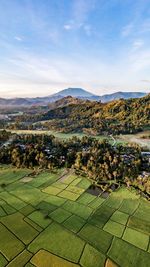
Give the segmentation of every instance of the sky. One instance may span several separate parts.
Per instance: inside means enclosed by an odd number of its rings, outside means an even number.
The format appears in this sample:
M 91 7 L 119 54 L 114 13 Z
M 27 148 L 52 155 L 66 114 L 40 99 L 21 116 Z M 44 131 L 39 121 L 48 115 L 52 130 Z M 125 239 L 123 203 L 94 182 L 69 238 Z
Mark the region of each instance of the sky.
M 39 0 L 0 0 L 0 97 L 21 97 L 44 96 L 53 94 L 65 88 L 72 87 L 83 88 L 97 95 L 119 91 L 132 91 L 150 92 L 150 0 Z

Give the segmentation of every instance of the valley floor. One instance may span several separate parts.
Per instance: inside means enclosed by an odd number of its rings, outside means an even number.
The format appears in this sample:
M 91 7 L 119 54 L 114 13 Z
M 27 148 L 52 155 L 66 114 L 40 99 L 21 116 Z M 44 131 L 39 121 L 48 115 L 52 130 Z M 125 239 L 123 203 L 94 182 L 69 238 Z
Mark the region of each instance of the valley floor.
M 74 267 L 80 266 L 85 267 L 113 267 L 117 266 L 124 267 L 149 267 L 150 257 L 150 203 L 137 195 L 135 191 L 131 191 L 126 188 L 122 188 L 112 193 L 105 199 L 100 196 L 95 196 L 86 192 L 90 185 L 90 181 L 82 177 L 75 175 L 72 171 L 68 173 L 64 169 L 58 170 L 54 173 L 43 171 L 38 174 L 28 169 L 17 169 L 4 165 L 0 167 L 0 267 L 8 266 L 11 267 L 33 266 L 42 267 L 51 267 L 55 266 Z
M 144 139 L 143 136 L 147 136 L 150 135 L 150 130 L 148 130 L 135 134 L 131 134 L 123 135 L 121 134 L 117 136 L 110 135 L 108 136 L 100 135 L 94 136 L 90 136 L 99 140 L 108 139 L 112 144 L 127 143 L 136 143 L 142 147 L 148 147 L 146 148 L 150 149 L 150 138 Z M 86 136 L 86 134 L 80 133 L 64 133 L 51 131 L 39 130 L 11 130 L 10 129 L 11 133 L 22 134 L 37 134 L 53 135 L 58 138 L 63 139 L 68 139 L 73 137 L 74 136 L 81 138 L 84 136 Z

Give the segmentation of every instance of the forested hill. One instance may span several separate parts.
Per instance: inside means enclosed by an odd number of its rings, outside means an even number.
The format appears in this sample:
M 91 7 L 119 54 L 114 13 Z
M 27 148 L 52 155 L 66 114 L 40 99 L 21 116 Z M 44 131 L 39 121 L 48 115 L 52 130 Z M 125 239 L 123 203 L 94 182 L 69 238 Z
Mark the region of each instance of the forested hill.
M 123 99 L 117 100 L 107 103 L 84 101 L 86 102 L 76 102 L 68 105 L 51 110 L 44 114 L 40 119 L 44 120 L 48 120 L 46 126 L 51 129 L 64 131 L 65 132 L 84 132 L 92 134 L 99 134 L 106 132 L 115 134 L 122 133 L 129 133 L 136 132 L 142 130 L 146 126 L 150 126 L 150 94 L 142 98 L 134 99 Z

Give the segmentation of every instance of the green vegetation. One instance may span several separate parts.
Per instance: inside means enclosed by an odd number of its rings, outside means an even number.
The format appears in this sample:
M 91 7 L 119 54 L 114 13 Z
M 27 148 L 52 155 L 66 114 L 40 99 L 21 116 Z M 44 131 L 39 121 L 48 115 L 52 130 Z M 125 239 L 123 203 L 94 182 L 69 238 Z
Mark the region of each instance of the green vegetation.
M 30 180 L 26 183 L 20 182 L 24 176 L 23 169 L 22 171 L 22 176 L 16 181 L 13 175 L 12 182 L 8 181 L 9 185 L 2 189 L 0 195 L 0 267 L 10 266 L 11 267 L 30 267 L 34 266 L 41 267 L 59 266 L 70 267 L 114 267 L 118 266 L 125 267 L 149 267 L 150 253 L 149 236 L 150 238 L 150 203 L 138 195 L 135 190 L 122 187 L 113 192 L 105 199 L 100 195 L 96 196 L 92 195 L 86 191 L 91 182 L 84 177 L 72 174 L 72 171 L 67 172 L 63 169 L 53 172 L 43 171 L 39 174 L 34 173 L 34 182 L 32 185 Z M 0 181 L 4 169 L 11 173 L 12 166 L 3 166 L 0 170 Z M 68 200 L 68 192 L 78 196 L 76 200 Z M 63 192 L 63 196 L 59 195 Z M 47 178 L 49 175 L 49 182 Z M 56 188 L 61 191 L 57 191 Z
M 3 255 L 10 261 L 11 260 L 22 251 L 23 251 L 24 247 L 23 243 L 18 239 L 14 236 L 14 234 L 9 231 L 5 226 L 0 223 L 0 250 Z
M 41 247 L 46 250 L 50 251 L 55 254 L 62 257 L 74 262 L 77 263 L 83 249 L 84 245 L 84 241 L 83 241 L 78 237 L 73 234 L 58 224 L 54 223 L 53 223 L 45 229 L 29 246 L 29 250 L 34 253 L 38 251 Z
M 18 116 L 14 122 L 14 123 L 9 125 L 10 129 L 38 129 L 43 127 L 48 130 L 49 129 L 53 131 L 60 131 L 66 133 L 82 133 L 94 135 L 110 134 L 131 133 L 135 133 L 140 131 L 144 128 L 149 127 L 150 112 L 149 109 L 150 99 L 150 95 L 141 98 L 135 99 L 121 99 L 113 101 L 107 103 L 103 103 L 94 101 L 78 101 L 75 103 L 71 103 L 66 105 L 62 103 L 61 107 L 55 107 L 54 109 L 50 109 L 48 112 L 41 114 L 41 112 L 35 116 L 29 115 Z M 24 123 L 28 121 L 28 124 Z
M 123 238 L 123 239 L 132 244 L 144 250 L 148 250 L 147 249 L 149 242 L 149 237 L 147 235 L 132 229 L 127 227 L 124 233 Z
M 91 246 L 87 244 L 85 247 L 83 254 L 81 258 L 80 262 L 83 267 L 85 266 L 86 267 L 103 267 L 105 262 L 105 256 L 101 253 Z
M 74 232 L 75 233 L 76 233 L 82 228 L 85 223 L 85 220 L 80 217 L 76 215 L 73 215 L 67 219 L 63 224 L 66 228 Z
M 40 250 L 40 251 L 36 253 L 34 257 L 32 258 L 31 262 L 35 265 L 34 266 L 40 267 L 45 267 L 45 266 L 49 267 L 53 266 L 70 267 L 79 267 L 79 265 L 75 264 L 72 263 L 56 256 L 51 253 L 48 252 L 44 250 Z M 30 266 L 29 266 L 26 265 L 26 267 L 30 267 L 34 265 L 32 265 Z
M 122 240 L 123 239 L 114 238 L 112 245 L 110 248 L 108 252 L 108 256 L 115 262 L 120 266 L 124 267 L 128 266 L 129 267 L 135 267 L 139 266 L 143 267 L 149 267 L 149 264 L 150 254 L 145 252 L 134 246 Z
M 59 208 L 57 209 L 50 214 L 50 217 L 55 221 L 59 223 L 61 223 L 65 221 L 65 220 L 71 216 L 71 213 L 61 208 Z
M 123 232 L 125 227 L 122 225 L 116 222 L 109 220 L 105 225 L 103 229 L 107 232 L 115 236 L 120 237 L 122 236 Z
M 28 252 L 30 251 L 25 250 L 21 253 L 15 258 L 6 266 L 11 267 L 24 267 L 27 262 L 29 261 L 32 256 L 32 253 Z
M 51 223 L 51 222 L 50 218 L 45 217 L 47 218 L 44 217 L 47 215 L 45 215 L 39 211 L 35 211 L 29 215 L 28 218 L 32 221 L 39 225 L 40 227 L 45 228 Z
M 140 147 L 134 144 L 124 145 L 112 145 L 106 140 L 100 141 L 90 137 L 83 137 L 81 140 L 76 137 L 65 141 L 56 139 L 54 136 L 27 135 L 23 136 L 14 136 L 11 144 L 0 148 L 0 163 L 11 163 L 18 168 L 12 168 L 12 174 L 7 173 L 7 169 L 3 169 L 2 174 L 2 181 L 0 189 L 7 187 L 11 192 L 14 188 L 18 198 L 20 193 L 25 197 L 25 193 L 20 190 L 21 183 L 25 183 L 24 188 L 34 188 L 34 193 L 32 199 L 27 195 L 23 200 L 28 203 L 28 196 L 31 200 L 29 204 L 31 204 L 36 201 L 38 192 L 39 199 L 43 198 L 42 193 L 46 193 L 57 195 L 72 200 L 76 200 L 91 183 L 87 178 L 87 177 L 92 181 L 93 185 L 98 185 L 102 191 L 111 191 L 113 187 L 117 187 L 121 184 L 134 187 L 148 198 L 150 193 L 150 181 L 148 173 L 143 175 L 143 171 L 148 172 L 150 167 L 149 156 L 143 156 L 142 152 Z M 66 168 L 64 167 L 75 169 L 76 174 L 80 174 L 86 178 L 82 180 L 73 173 L 66 179 L 67 175 L 59 168 Z M 60 173 L 64 182 L 63 186 L 57 181 L 58 179 L 57 174 Z M 6 182 L 10 180 L 8 175 L 12 175 L 12 182 Z M 43 189 L 43 191 L 39 193 L 36 189 L 37 188 Z M 45 173 L 40 172 L 43 169 L 47 169 Z M 53 171 L 49 177 L 49 170 Z M 20 170 L 21 166 L 25 169 Z M 66 191 L 62 190 L 66 187 Z M 18 191 L 15 190 L 17 186 Z M 113 202 L 111 199 L 111 206 Z M 55 173 L 56 168 L 57 168 L 57 172 Z M 31 169 L 26 169 L 26 167 Z
M 23 220 L 24 216 L 19 213 L 15 213 L 11 215 L 6 216 L 8 217 L 2 217 L 1 221 L 7 228 L 8 229 L 12 231 L 15 235 L 16 236 L 25 244 L 29 244 L 38 234 L 38 232 L 29 225 Z

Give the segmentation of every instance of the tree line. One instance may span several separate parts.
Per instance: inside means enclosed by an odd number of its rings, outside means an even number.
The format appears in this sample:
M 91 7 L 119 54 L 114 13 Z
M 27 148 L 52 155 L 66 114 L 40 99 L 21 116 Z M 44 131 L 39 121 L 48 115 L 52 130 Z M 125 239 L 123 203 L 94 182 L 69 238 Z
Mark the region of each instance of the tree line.
M 69 168 L 73 167 L 78 173 L 88 177 L 97 184 L 110 181 L 119 182 L 131 185 L 135 184 L 144 190 L 150 191 L 150 180 L 146 179 L 144 183 L 144 177 L 142 181 L 139 178 L 139 174 L 142 173 L 143 167 L 143 159 L 141 155 L 141 150 L 139 146 L 134 144 L 126 145 L 119 145 L 113 146 L 106 140 L 100 141 L 90 137 L 85 136 L 80 139 L 76 137 L 66 140 L 60 140 L 51 135 L 52 136 L 44 135 L 37 135 L 29 134 L 27 135 L 14 135 L 11 143 L 5 146 L 2 146 L 0 150 L 0 163 L 7 164 L 12 164 L 18 168 L 22 167 L 48 169 L 52 170 L 55 168 L 65 167 Z M 11 134 L 4 131 L 3 134 L 3 139 L 10 138 Z M 148 171 L 150 166 L 147 164 L 144 170 Z

